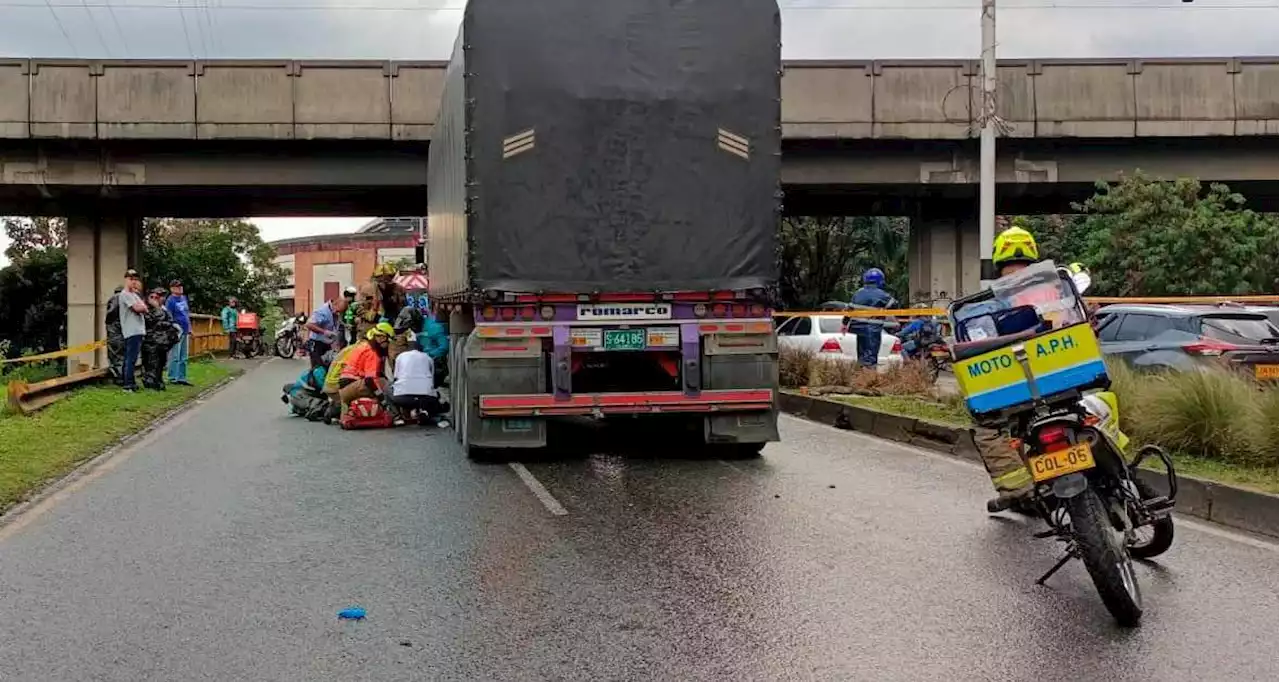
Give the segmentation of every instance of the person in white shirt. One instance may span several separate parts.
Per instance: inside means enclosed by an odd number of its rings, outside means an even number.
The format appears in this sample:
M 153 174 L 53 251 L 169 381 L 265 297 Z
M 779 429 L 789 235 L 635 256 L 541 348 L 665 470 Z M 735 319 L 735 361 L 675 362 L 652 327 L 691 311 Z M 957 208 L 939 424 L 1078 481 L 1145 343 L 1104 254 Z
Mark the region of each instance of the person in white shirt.
M 405 419 L 416 418 L 419 423 L 424 425 L 435 422 L 438 415 L 448 412 L 449 406 L 439 399 L 434 383 L 432 358 L 413 344 L 410 348 L 397 356 L 394 365 L 394 377 L 390 390 L 390 403 L 400 409 Z

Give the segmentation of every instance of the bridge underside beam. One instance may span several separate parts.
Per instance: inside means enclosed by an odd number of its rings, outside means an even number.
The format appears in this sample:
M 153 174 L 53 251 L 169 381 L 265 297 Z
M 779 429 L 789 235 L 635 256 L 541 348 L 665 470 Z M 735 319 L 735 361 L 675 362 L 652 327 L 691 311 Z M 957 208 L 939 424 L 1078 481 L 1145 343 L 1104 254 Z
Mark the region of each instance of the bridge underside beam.
M 66 143 L 21 141 L 0 143 L 0 206 L 6 214 L 61 215 L 92 212 L 157 216 L 384 215 L 422 215 L 425 211 L 428 146 L 412 144 L 294 141 L 283 143 Z M 1230 184 L 1260 210 L 1277 210 L 1276 137 L 1047 142 L 1009 139 L 999 142 L 997 209 L 1004 213 L 1062 213 L 1094 192 L 1094 181 L 1140 170 L 1154 177 L 1193 177 Z M 972 142 L 867 141 L 786 143 L 783 158 L 784 207 L 789 214 L 881 214 L 912 215 L 918 206 L 939 201 L 977 201 L 977 150 Z

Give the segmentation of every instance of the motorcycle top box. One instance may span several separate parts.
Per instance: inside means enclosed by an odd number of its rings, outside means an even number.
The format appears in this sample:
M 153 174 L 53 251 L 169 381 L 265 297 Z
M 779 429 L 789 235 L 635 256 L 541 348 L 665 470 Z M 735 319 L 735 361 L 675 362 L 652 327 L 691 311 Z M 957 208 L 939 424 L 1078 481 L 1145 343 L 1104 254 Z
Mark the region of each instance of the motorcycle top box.
M 1071 273 L 1047 260 L 993 282 L 991 289 L 953 301 L 948 314 L 956 332 L 954 374 L 969 411 L 979 423 L 1004 422 L 1012 414 L 1028 411 L 1038 404 L 1051 404 L 1078 399 L 1084 390 L 1108 387 L 1110 382 L 1100 347 Z

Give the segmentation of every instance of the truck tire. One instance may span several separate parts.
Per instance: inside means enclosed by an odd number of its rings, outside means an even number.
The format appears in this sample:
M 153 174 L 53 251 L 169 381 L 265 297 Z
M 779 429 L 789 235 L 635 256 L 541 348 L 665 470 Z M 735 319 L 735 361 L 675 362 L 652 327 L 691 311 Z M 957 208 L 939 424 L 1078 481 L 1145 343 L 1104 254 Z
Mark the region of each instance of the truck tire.
M 762 451 L 766 444 L 764 443 L 737 443 L 718 446 L 724 450 L 720 454 L 720 458 L 726 460 L 747 460 L 760 458 L 762 455 Z

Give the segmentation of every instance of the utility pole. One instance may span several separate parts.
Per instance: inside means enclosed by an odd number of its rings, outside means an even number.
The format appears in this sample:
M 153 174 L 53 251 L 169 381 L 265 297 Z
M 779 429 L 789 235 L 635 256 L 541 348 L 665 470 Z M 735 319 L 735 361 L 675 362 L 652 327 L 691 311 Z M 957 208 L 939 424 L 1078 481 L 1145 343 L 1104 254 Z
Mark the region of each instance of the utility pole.
M 980 165 L 979 189 L 980 269 L 981 286 L 984 290 L 996 276 L 992 263 L 995 221 L 995 170 L 997 109 L 996 104 L 997 75 L 996 58 L 996 0 L 982 0 L 981 34 L 982 48 L 981 60 Z

